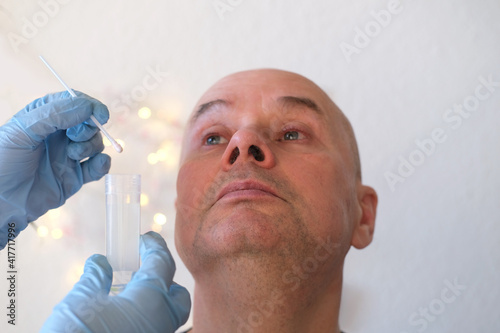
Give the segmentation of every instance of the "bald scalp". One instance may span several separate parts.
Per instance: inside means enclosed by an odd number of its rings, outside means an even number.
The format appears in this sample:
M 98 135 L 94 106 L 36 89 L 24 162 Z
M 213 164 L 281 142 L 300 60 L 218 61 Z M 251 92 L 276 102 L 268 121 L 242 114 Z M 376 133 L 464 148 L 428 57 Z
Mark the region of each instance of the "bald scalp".
M 240 83 L 246 83 L 253 80 L 252 78 L 266 78 L 270 81 L 275 77 L 289 77 L 291 81 L 296 80 L 306 84 L 319 92 L 322 100 L 318 102 L 324 105 L 327 113 L 331 113 L 334 117 L 334 124 L 331 130 L 335 132 L 340 140 L 341 146 L 345 153 L 350 156 L 354 173 L 357 180 L 361 180 L 361 167 L 358 147 L 353 128 L 349 120 L 337 105 L 333 101 L 324 90 L 311 80 L 297 73 L 282 70 L 265 68 L 265 69 L 248 70 L 234 73 L 223 77 L 210 87 L 202 96 L 197 103 L 189 119 L 188 128 L 191 127 L 194 121 L 198 116 L 201 110 L 208 105 L 218 100 L 211 98 L 212 93 L 230 82 L 232 87 L 236 86 Z M 183 145 L 185 147 L 185 139 Z

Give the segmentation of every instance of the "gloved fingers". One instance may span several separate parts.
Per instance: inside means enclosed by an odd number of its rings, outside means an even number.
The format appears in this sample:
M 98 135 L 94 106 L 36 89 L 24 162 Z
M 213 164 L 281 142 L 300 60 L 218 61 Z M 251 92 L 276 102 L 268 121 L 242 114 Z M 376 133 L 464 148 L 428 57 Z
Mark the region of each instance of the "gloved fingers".
M 149 325 L 147 331 L 156 332 L 173 332 L 187 321 L 191 307 L 191 302 L 189 293 L 187 289 L 175 283 L 169 278 L 165 278 L 160 275 L 164 272 L 165 261 L 159 260 L 157 263 L 158 267 L 153 267 L 156 271 L 151 274 L 144 274 L 144 263 L 124 289 L 115 299 L 125 300 L 129 303 L 137 305 L 137 309 L 140 313 L 139 317 Z M 161 248 L 153 251 L 160 251 L 164 253 L 165 249 Z M 145 235 L 147 240 L 148 236 L 156 237 L 155 235 Z M 148 261 L 148 265 L 154 262 Z M 152 255 L 149 253 L 148 260 Z M 138 278 L 141 273 L 142 277 Z
M 59 93 L 45 96 L 31 103 L 24 109 L 16 114 L 13 118 L 33 141 L 37 142 L 41 142 L 49 135 L 58 130 L 68 129 L 77 126 L 75 129 L 71 130 L 68 136 L 74 141 L 85 141 L 89 139 L 98 131 L 96 127 L 88 125 L 76 126 L 86 121 L 89 121 L 90 115 L 94 114 L 96 118 L 103 122 L 107 121 L 109 114 L 108 108 L 98 101 L 82 93 L 78 93 L 76 98 L 69 97 L 68 93 Z
M 95 296 L 97 294 L 109 294 L 112 282 L 112 269 L 105 256 L 99 254 L 95 254 L 90 257 L 87 260 L 84 267 L 84 272 L 78 282 L 74 286 L 72 290 L 67 297 Z
M 93 181 L 101 179 L 104 175 L 108 173 L 111 165 L 111 159 L 109 155 L 100 153 L 96 155 L 81 163 L 83 180 L 83 184 Z
M 67 129 L 66 135 L 73 141 L 78 142 L 86 141 L 90 139 L 95 133 L 99 131 L 96 125 L 93 120 L 89 119 L 82 123 Z M 109 111 L 107 107 L 99 101 L 89 96 L 78 91 L 76 91 L 76 96 L 86 98 L 93 103 L 93 111 L 92 113 L 97 120 L 98 120 L 100 124 L 106 124 L 109 118 Z
M 87 120 L 87 121 L 67 129 L 66 134 L 72 141 L 76 142 L 80 142 L 87 141 L 100 131 L 95 124 L 91 120 Z
M 29 104 L 22 110 L 18 113 L 30 112 L 37 108 L 47 104 L 55 102 L 61 100 L 66 100 L 74 98 L 66 91 L 62 91 L 56 93 L 48 94 L 44 96 L 33 101 Z M 91 103 L 97 106 L 104 106 L 104 108 L 96 111 L 94 115 L 99 121 L 102 124 L 106 123 L 109 118 L 109 112 L 105 106 L 98 100 L 86 94 L 76 90 L 74 91 L 78 98 L 82 98 L 86 99 Z M 71 126 L 79 124 L 77 123 Z
M 86 260 L 84 272 L 79 281 L 75 284 L 73 288 L 59 304 L 55 306 L 53 313 L 44 324 L 40 332 L 95 332 L 103 330 L 93 330 L 92 326 L 101 324 L 97 317 L 99 313 L 112 306 L 112 302 L 109 293 L 112 281 L 112 270 L 106 258 L 101 255 L 93 255 Z
M 109 119 L 109 111 L 106 105 L 103 104 L 103 103 L 96 99 L 90 96 L 79 91 L 74 91 L 78 98 L 79 97 L 85 98 L 92 102 L 94 106 L 94 110 L 93 114 L 96 119 L 101 123 L 99 124 L 106 124 Z M 92 125 L 94 125 L 95 124 L 91 121 Z
M 175 263 L 164 239 L 156 232 L 151 231 L 141 236 L 140 243 L 140 252 L 142 264 L 139 270 L 134 275 L 129 285 L 135 283 L 139 284 L 146 282 L 162 289 L 168 290 L 172 282 L 176 267 L 175 268 Z
M 66 134 L 71 140 L 76 142 L 85 141 L 89 140 L 99 130 L 93 120 L 90 119 L 82 123 L 67 129 Z M 95 104 L 93 110 L 93 114 L 100 124 L 104 124 L 108 121 L 109 117 L 109 112 L 106 106 L 98 101 L 98 104 Z
M 67 154 L 69 158 L 79 161 L 85 158 L 93 156 L 103 151 L 104 150 L 104 146 L 101 134 L 97 132 L 90 140 L 81 142 L 69 142 L 68 147 Z
M 171 316 L 174 323 L 178 328 L 188 320 L 191 307 L 191 301 L 189 292 L 186 288 L 174 282 L 170 287 L 169 296 L 167 300 L 169 304 L 169 308 L 177 310 L 175 311 L 170 311 Z
M 67 99 L 71 98 L 71 96 L 68 91 L 60 91 L 62 92 L 51 93 L 39 98 L 34 100 L 27 105 L 26 106 L 21 112 L 30 112 L 35 109 L 46 104 L 59 100 Z M 78 96 L 77 92 L 74 93 Z

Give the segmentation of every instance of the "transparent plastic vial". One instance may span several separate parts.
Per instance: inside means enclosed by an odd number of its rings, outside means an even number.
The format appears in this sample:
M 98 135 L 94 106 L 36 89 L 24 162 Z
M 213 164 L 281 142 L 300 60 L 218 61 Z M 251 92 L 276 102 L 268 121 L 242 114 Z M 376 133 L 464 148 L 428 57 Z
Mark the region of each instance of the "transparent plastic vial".
M 121 292 L 130 280 L 133 273 L 139 269 L 140 262 L 139 251 L 140 229 L 140 205 L 141 183 L 141 176 L 137 174 L 107 174 L 105 178 L 106 208 L 106 256 L 113 270 L 113 280 L 111 290 L 111 294 L 115 295 Z

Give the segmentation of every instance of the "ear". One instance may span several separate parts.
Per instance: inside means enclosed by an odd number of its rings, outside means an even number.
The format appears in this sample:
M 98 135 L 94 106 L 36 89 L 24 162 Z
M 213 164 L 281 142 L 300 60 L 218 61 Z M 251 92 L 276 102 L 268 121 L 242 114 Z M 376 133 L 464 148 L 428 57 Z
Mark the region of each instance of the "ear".
M 358 203 L 361 209 L 361 213 L 354 227 L 353 233 L 351 241 L 351 245 L 358 249 L 364 248 L 370 244 L 373 238 L 375 223 L 376 212 L 378 201 L 377 195 L 374 189 L 368 186 L 360 185 L 360 188 L 358 192 Z

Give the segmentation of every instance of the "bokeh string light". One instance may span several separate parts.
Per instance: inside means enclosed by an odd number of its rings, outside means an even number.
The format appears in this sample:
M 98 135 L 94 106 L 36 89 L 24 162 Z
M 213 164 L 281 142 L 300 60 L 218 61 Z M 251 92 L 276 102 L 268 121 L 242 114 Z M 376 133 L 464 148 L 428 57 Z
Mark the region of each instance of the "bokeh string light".
M 150 118 L 152 114 L 152 112 L 150 108 L 146 107 L 143 107 L 138 110 L 138 114 L 139 118 L 140 118 L 145 120 Z

